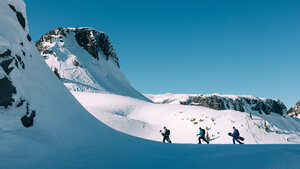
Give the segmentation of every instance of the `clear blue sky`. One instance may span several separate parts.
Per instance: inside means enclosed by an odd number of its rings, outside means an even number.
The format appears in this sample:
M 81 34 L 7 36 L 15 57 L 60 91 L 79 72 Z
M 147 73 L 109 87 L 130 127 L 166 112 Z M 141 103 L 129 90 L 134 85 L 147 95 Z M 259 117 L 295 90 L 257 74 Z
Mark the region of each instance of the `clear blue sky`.
M 60 27 L 75 27 L 88 26 L 106 32 L 109 36 L 119 56 L 121 69 L 134 87 L 142 93 L 151 93 L 155 94 L 168 92 L 179 93 L 199 93 L 248 94 L 260 97 L 267 97 L 280 99 L 289 107 L 294 106 L 300 97 L 300 1 L 254 0 L 214 0 L 196 1 L 152 0 L 148 1 L 134 0 L 119 1 L 113 0 L 24 0 L 27 4 L 27 14 L 32 38 L 36 41 L 46 32 L 53 28 Z

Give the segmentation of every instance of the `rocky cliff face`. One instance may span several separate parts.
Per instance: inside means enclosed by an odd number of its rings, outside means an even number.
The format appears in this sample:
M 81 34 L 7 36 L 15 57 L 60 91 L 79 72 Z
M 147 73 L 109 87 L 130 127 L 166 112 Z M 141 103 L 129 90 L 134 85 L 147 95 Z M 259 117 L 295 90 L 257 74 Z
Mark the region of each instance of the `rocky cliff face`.
M 283 115 L 286 113 L 286 108 L 284 104 L 278 100 L 268 99 L 251 98 L 243 97 L 239 97 L 235 99 L 214 95 L 210 96 L 205 96 L 201 95 L 203 96 L 192 96 L 188 99 L 186 101 L 180 102 L 181 104 L 186 105 L 194 105 L 207 107 L 212 108 L 218 110 L 235 110 L 243 112 L 247 112 L 256 111 L 261 114 L 263 113 L 269 115 L 271 112 Z
M 289 116 L 295 117 L 299 117 L 300 119 L 300 101 L 296 103 L 295 107 L 294 107 L 290 109 L 289 110 L 288 112 L 287 112 Z
M 146 95 L 155 102 L 159 104 L 178 104 L 187 105 L 202 106 L 218 110 L 235 110 L 243 112 L 247 112 L 251 113 L 256 112 L 263 114 L 269 115 L 271 113 L 276 113 L 281 115 L 285 115 L 287 111 L 286 106 L 279 100 L 275 99 L 259 98 L 251 96 L 226 95 L 215 94 L 209 95 L 191 95 L 177 94 L 179 95 L 169 93 L 164 95 Z
M 62 28 L 58 27 L 60 28 L 53 29 L 49 31 L 49 32 L 45 34 L 36 42 L 36 46 L 41 54 L 53 54 L 53 51 L 51 49 L 52 46 L 46 44 L 52 44 L 55 39 L 59 38 L 61 42 L 63 42 L 62 38 L 74 33 L 75 35 L 76 40 L 79 46 L 83 47 L 88 53 L 96 59 L 99 60 L 99 52 L 102 52 L 105 56 L 107 61 L 108 60 L 110 59 L 114 61 L 117 66 L 120 67 L 118 58 L 114 48 L 110 41 L 108 36 L 103 32 L 100 32 L 94 29 L 86 27 L 78 28 Z

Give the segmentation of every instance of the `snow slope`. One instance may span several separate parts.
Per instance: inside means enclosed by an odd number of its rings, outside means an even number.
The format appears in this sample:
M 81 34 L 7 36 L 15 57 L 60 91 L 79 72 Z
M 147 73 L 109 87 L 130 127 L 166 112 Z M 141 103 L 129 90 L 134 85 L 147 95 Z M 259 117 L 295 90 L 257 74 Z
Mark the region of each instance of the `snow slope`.
M 245 145 L 241 146 L 225 145 L 212 145 L 166 144 L 142 139 L 127 135 L 112 129 L 97 120 L 86 111 L 55 76 L 40 56 L 33 43 L 27 39 L 28 29 L 24 0 L 0 0 L 0 7 L 0 54 L 9 47 L 13 54 L 26 52 L 26 57 L 21 55 L 25 68 L 15 68 L 9 75 L 1 68 L 1 79 L 7 76 L 17 90 L 14 96 L 15 101 L 21 97 L 30 103 L 30 108 L 36 110 L 36 115 L 33 126 L 28 128 L 23 127 L 19 119 L 24 114 L 25 106 L 16 107 L 17 101 L 6 108 L 0 106 L 0 169 L 18 169 L 23 168 L 42 169 L 91 168 L 130 168 L 134 169 L 141 168 L 198 168 L 201 162 L 201 167 L 220 168 L 260 168 L 297 168 L 300 157 L 300 145 Z M 13 5 L 26 18 L 26 25 L 25 30 L 17 20 L 16 14 L 7 4 Z M 23 45 L 19 45 L 22 40 Z
M 37 41 L 36 45 L 40 52 L 45 58 L 46 62 L 53 71 L 56 69 L 61 79 L 69 90 L 76 91 L 90 92 L 107 93 L 112 93 L 127 96 L 152 102 L 151 101 L 133 88 L 120 69 L 117 55 L 109 40 L 108 36 L 105 33 L 86 27 L 80 28 L 60 28 L 54 29 L 43 35 L 39 41 Z
M 300 120 L 290 117 L 285 118 L 278 114 L 274 113 L 270 115 L 260 114 L 257 112 L 253 112 L 251 120 L 249 113 L 230 110 L 216 110 L 200 106 L 192 106 L 168 104 L 155 104 L 146 102 L 132 98 L 110 94 L 76 92 L 72 92 L 73 94 L 84 107 L 97 118 L 111 127 L 123 132 L 136 136 L 158 141 L 162 140 L 159 130 L 166 126 L 171 130 L 171 140 L 175 143 L 197 143 L 197 135 L 199 132 L 199 127 L 206 128 L 211 140 L 211 144 L 232 144 L 232 139 L 227 134 L 232 131 L 234 125 L 240 132 L 242 136 L 246 138 L 245 144 L 300 144 Z M 270 131 L 265 131 L 264 123 L 265 119 Z M 98 100 L 102 100 L 100 103 Z

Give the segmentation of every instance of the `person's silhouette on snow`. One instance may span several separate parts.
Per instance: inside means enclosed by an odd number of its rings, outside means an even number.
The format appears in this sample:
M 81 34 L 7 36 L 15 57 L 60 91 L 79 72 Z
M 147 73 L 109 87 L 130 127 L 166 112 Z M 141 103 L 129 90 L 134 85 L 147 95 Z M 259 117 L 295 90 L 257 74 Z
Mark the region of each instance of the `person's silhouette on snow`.
M 170 130 L 165 127 L 164 126 L 163 131 L 161 129 L 160 132 L 162 134 L 163 138 L 163 142 L 168 141 L 168 143 L 172 143 L 169 137 L 170 135 Z
M 205 130 L 200 127 L 199 128 L 200 131 L 199 134 L 196 135 L 199 136 L 198 141 L 199 141 L 198 144 L 201 144 L 201 139 L 204 140 L 208 145 L 209 143 L 210 142 L 205 139 Z
M 233 143 L 234 145 L 236 140 L 239 144 L 244 144 L 238 140 L 238 139 L 240 135 L 238 130 L 234 127 L 233 128 Z

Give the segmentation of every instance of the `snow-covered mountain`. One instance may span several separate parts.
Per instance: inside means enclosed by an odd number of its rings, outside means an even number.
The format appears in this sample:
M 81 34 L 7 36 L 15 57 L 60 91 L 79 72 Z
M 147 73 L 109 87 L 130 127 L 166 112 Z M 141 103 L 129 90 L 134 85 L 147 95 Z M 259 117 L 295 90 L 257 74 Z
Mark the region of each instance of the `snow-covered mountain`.
M 276 113 L 282 115 L 286 115 L 287 109 L 285 105 L 278 99 L 260 98 L 249 95 L 233 95 L 211 94 L 205 94 L 207 95 L 199 94 L 179 94 L 167 93 L 165 94 L 154 95 L 152 94 L 146 94 L 145 96 L 152 100 L 154 102 L 158 104 L 176 104 L 187 105 L 202 106 L 211 108 L 217 110 L 234 110 L 238 111 L 251 113 L 256 112 L 268 115 L 272 113 Z
M 36 43 L 37 48 L 44 57 L 46 62 L 73 94 L 88 111 L 101 121 L 115 129 L 135 136 L 157 141 L 161 141 L 161 136 L 157 131 L 165 125 L 170 126 L 173 132 L 173 143 L 196 143 L 194 136 L 200 125 L 208 128 L 213 140 L 212 144 L 217 143 L 232 143 L 226 134 L 231 130 L 232 126 L 238 124 L 240 130 L 247 139 L 246 143 L 298 143 L 298 130 L 292 133 L 295 124 L 291 118 L 288 125 L 281 116 L 274 115 L 269 117 L 265 116 L 274 113 L 281 115 L 286 115 L 286 107 L 279 100 L 262 98 L 258 98 L 251 96 L 221 95 L 179 95 L 170 93 L 163 95 L 145 95 L 151 100 L 157 103 L 166 103 L 174 105 L 166 106 L 145 103 L 134 98 L 146 100 L 139 96 L 126 79 L 119 68 L 119 63 L 115 51 L 106 35 L 91 28 L 84 27 L 82 28 L 60 28 L 54 29 L 42 36 L 40 40 Z M 234 111 L 225 112 L 219 117 L 220 112 L 204 108 L 202 106 L 218 110 L 235 110 L 248 113 L 241 113 Z M 265 132 L 265 123 L 269 127 L 271 132 Z M 249 120 L 249 113 L 252 113 L 255 120 Z M 195 105 L 189 109 L 182 105 Z M 224 133 L 224 126 L 228 126 Z M 118 95 L 128 96 L 130 97 L 123 97 Z M 180 104 L 179 107 L 173 104 Z M 260 134 L 253 134 L 257 132 Z
M 40 38 L 36 43 L 37 48 L 46 61 L 49 66 L 62 81 L 69 90 L 76 91 L 89 92 L 112 93 L 120 95 L 128 96 L 148 101 L 151 101 L 145 97 L 131 86 L 129 82 L 120 70 L 119 61 L 116 53 L 108 37 L 105 33 L 86 27 L 80 28 L 59 28 L 51 30 Z
M 298 102 L 297 102 L 295 106 L 292 108 L 290 108 L 288 112 L 287 112 L 289 116 L 296 117 L 300 118 L 300 101 Z
M 24 0 L 0 0 L 0 65 L 0 98 L 1 102 L 0 109 L 0 169 L 18 169 L 22 168 L 39 169 L 94 168 L 107 168 L 112 169 L 127 168 L 136 169 L 143 168 L 147 169 L 154 168 L 198 168 L 200 160 L 202 167 L 211 168 L 244 168 L 248 169 L 257 168 L 272 168 L 276 169 L 287 168 L 297 169 L 300 156 L 300 145 L 245 145 L 241 146 L 233 145 L 215 145 L 165 144 L 133 137 L 110 128 L 89 114 L 56 77 L 42 58 L 32 42 L 29 33 Z M 160 105 L 129 97 L 112 94 L 81 92 L 74 92 L 79 93 L 78 98 L 90 104 L 89 109 L 95 104 L 108 113 L 125 114 L 131 110 L 140 111 L 146 110 L 149 118 L 152 112 L 158 112 L 152 116 L 165 111 L 168 117 L 172 118 L 171 113 L 182 109 L 184 113 L 190 114 L 184 108 L 191 109 L 195 106 L 176 105 L 172 108 L 167 105 Z M 287 118 L 285 123 L 280 123 L 283 130 L 287 129 L 288 133 L 280 133 L 279 137 L 288 136 L 294 141 L 291 137 L 294 133 L 294 138 L 299 129 L 297 121 L 293 121 L 293 118 Z M 36 111 L 32 127 L 23 127 L 20 118 L 25 115 L 27 104 L 30 115 Z M 198 110 L 208 110 L 217 115 L 218 111 L 198 106 Z M 140 119 L 144 120 L 147 116 L 141 114 Z M 93 95 L 98 98 L 90 96 L 84 99 L 86 94 Z M 225 133 L 227 128 L 223 128 L 222 133 Z M 161 120 L 166 119 L 162 113 Z M 160 107 L 170 107 L 164 110 Z M 171 135 L 177 132 L 173 129 Z M 95 110 L 102 111 L 95 106 Z M 139 118 L 137 113 L 134 118 Z M 239 114 L 231 114 L 235 117 Z M 283 156 L 288 157 L 283 160 Z

